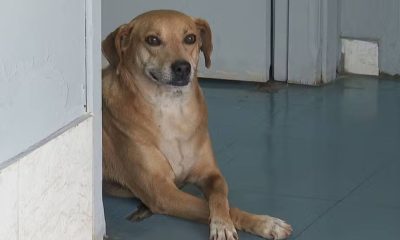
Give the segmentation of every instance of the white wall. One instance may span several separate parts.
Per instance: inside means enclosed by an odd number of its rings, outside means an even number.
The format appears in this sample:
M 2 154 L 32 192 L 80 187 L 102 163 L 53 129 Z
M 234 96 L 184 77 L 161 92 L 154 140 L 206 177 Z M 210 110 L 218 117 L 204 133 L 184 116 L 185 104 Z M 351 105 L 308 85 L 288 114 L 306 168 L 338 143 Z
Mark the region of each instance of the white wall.
M 0 239 L 69 239 L 103 239 L 105 227 L 102 199 L 101 126 L 101 66 L 100 62 L 101 20 L 101 8 L 100 1 L 92 0 L 39 0 L 35 1 L 21 0 L 1 0 L 0 5 L 0 99 Z
M 86 112 L 85 106 L 86 102 L 85 44 L 85 5 L 84 1 L 57 0 L 59 1 L 47 0 L 32 1 L 22 0 L 1 0 L 0 5 L 0 30 L 1 34 L 0 43 L 0 157 L 0 165 L 71 121 Z
M 341 36 L 349 38 L 372 40 L 378 41 L 379 49 L 379 65 L 380 71 L 393 75 L 400 74 L 400 0 L 342 0 L 341 5 L 340 16 Z

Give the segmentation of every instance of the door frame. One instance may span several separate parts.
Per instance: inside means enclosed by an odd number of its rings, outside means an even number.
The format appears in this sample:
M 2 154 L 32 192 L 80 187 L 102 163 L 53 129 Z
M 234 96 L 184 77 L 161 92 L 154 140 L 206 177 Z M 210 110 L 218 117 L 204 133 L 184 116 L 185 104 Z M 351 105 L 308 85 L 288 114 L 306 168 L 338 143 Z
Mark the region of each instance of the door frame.
M 289 1 L 288 10 L 288 51 L 287 65 L 288 71 L 287 78 L 290 83 L 310 85 L 320 85 L 335 80 L 336 76 L 337 60 L 340 49 L 339 38 L 339 16 L 340 0 L 298 0 L 296 1 Z
M 336 77 L 336 72 L 340 50 L 339 34 L 340 20 L 339 12 L 340 10 L 340 0 L 299 0 L 295 1 L 283 0 L 272 0 L 274 5 L 274 20 L 273 33 L 274 37 L 273 60 L 273 64 L 274 80 L 307 85 L 318 85 L 333 81 Z
M 288 78 L 288 46 L 289 28 L 288 30 L 289 22 L 289 0 L 272 0 L 272 6 L 273 4 L 272 13 L 273 22 L 272 33 L 273 38 L 272 45 L 272 62 L 271 60 L 273 75 L 273 79 L 277 81 L 282 81 L 286 82 Z
M 93 158 L 92 173 L 93 185 L 92 193 L 93 225 L 92 227 L 94 240 L 102 240 L 106 233 L 104 211 L 102 196 L 102 122 L 101 99 L 101 14 L 101 1 L 93 0 L 85 0 L 86 22 L 85 20 L 86 58 L 86 111 L 93 116 L 93 129 L 92 140 Z

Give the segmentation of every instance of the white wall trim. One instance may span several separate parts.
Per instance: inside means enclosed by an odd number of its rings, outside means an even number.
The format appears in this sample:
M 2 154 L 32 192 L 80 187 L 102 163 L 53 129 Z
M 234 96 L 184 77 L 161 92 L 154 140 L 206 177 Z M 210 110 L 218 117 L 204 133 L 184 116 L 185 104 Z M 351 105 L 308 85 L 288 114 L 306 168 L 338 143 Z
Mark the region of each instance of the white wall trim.
M 102 197 L 102 123 L 101 100 L 101 16 L 101 1 L 91 0 L 86 0 L 86 63 L 87 85 L 87 112 L 90 113 L 94 116 L 93 123 L 93 166 L 93 170 L 92 174 L 93 180 L 93 240 L 102 240 L 105 233 L 105 221 Z

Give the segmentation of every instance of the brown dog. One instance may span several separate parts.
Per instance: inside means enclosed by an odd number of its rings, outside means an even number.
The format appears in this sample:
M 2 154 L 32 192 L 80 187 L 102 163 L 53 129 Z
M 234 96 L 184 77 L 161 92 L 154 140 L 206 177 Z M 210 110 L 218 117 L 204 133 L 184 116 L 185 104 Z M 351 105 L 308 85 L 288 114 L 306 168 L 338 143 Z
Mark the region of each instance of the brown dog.
M 134 196 L 140 199 L 149 210 L 143 208 L 131 216 L 133 220 L 141 219 L 152 213 L 165 214 L 210 224 L 210 239 L 238 239 L 236 229 L 252 233 L 265 238 L 283 239 L 289 236 L 292 230 L 290 226 L 281 220 L 265 215 L 255 215 L 230 207 L 227 199 L 228 191 L 227 185 L 215 161 L 208 130 L 206 105 L 196 77 L 198 59 L 200 50 L 204 54 L 206 66 L 210 67 L 210 57 L 212 50 L 211 31 L 207 22 L 201 19 L 196 19 L 175 11 L 159 10 L 145 13 L 118 28 L 103 41 L 103 52 L 111 65 L 103 71 L 103 154 L 104 190 L 112 195 L 121 196 Z M 193 183 L 204 192 L 205 199 L 197 198 L 178 189 L 185 183 Z

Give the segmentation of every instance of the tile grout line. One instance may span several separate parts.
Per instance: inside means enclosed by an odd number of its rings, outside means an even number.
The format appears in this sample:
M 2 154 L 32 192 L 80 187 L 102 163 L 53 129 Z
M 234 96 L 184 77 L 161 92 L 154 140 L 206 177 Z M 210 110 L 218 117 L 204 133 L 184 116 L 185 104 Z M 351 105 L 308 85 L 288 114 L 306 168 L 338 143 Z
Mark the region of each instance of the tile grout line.
M 275 197 L 291 199 L 297 199 L 308 200 L 312 200 L 324 202 L 335 202 L 334 200 L 326 198 L 321 198 L 310 196 L 299 195 L 281 194 L 273 194 L 275 195 L 271 195 L 271 197 Z M 263 193 L 264 192 L 258 191 L 259 193 Z M 244 189 L 240 189 L 241 191 Z
M 297 239 L 312 226 L 328 213 L 340 204 L 352 194 L 367 182 L 383 169 L 388 163 L 383 163 L 378 169 L 374 171 L 356 186 L 348 192 L 345 196 L 338 200 L 331 206 L 319 215 L 308 225 L 300 232 L 295 236 L 294 235 L 293 239 Z

